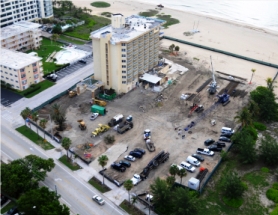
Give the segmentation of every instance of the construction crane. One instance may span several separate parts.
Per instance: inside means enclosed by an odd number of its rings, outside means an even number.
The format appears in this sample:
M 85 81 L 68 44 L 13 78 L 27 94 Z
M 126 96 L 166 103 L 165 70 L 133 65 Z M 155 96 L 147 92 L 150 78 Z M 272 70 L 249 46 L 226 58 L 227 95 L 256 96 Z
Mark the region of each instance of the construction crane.
M 212 95 L 216 93 L 217 89 L 218 88 L 217 83 L 215 79 L 213 67 L 212 60 L 212 59 L 210 55 L 211 64 L 212 72 L 212 79 L 213 79 L 210 85 L 209 86 L 208 90 L 209 94 L 210 94 Z

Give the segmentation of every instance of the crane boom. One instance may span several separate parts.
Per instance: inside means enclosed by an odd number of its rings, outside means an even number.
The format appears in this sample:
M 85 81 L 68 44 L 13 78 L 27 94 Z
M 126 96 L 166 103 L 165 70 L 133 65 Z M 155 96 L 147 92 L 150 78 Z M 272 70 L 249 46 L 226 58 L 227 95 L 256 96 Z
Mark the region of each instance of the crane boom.
M 215 79 L 213 66 L 212 61 L 212 57 L 210 55 L 211 63 L 212 71 L 213 83 L 217 82 L 215 80 Z

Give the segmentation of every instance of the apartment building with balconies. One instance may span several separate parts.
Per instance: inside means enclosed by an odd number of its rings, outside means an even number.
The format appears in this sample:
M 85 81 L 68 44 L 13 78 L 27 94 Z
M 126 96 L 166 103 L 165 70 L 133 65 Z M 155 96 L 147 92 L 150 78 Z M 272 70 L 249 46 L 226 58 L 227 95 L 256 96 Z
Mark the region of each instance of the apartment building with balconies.
M 4 27 L 11 25 L 20 21 L 30 21 L 37 20 L 41 18 L 49 18 L 53 17 L 53 10 L 52 1 L 50 0 L 1 0 L 1 28 Z
M 33 53 L 27 54 L 6 49 L 1 49 L 0 67 L 1 71 L 1 80 L 11 85 L 12 88 L 19 90 L 23 90 L 27 89 L 30 85 L 38 83 L 42 81 L 43 71 L 41 60 L 42 58 L 38 57 Z
M 17 50 L 26 51 L 31 49 L 34 50 L 40 47 L 42 38 L 41 37 L 41 29 L 38 27 L 42 26 L 39 24 L 26 21 L 22 21 L 12 25 L 2 28 L 0 33 L 1 47 L 6 48 L 4 49 Z
M 117 93 L 126 93 L 134 88 L 139 81 L 139 76 L 151 69 L 158 64 L 159 46 L 159 36 L 160 26 L 166 22 L 158 19 L 142 17 L 135 15 L 126 18 L 121 14 L 113 14 L 111 18 L 112 20 L 112 24 L 92 32 L 90 38 L 92 39 L 93 47 L 94 69 L 94 76 L 96 80 L 101 80 L 104 84 L 105 88 L 111 88 L 115 89 Z

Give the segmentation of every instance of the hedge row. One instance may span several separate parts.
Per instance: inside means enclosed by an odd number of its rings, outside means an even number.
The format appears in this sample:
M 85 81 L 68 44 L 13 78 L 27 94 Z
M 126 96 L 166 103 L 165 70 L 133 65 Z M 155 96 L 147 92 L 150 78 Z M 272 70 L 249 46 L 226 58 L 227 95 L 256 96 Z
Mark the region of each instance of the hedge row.
M 22 94 L 25 96 L 26 96 L 34 92 L 35 91 L 36 91 L 42 87 L 39 85 L 32 85 Z

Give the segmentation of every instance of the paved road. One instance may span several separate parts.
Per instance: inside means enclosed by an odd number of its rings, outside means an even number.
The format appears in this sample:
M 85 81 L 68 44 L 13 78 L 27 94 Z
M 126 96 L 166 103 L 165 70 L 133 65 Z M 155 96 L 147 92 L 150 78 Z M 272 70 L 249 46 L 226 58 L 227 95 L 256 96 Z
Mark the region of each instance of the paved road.
M 122 215 L 126 214 L 115 205 L 106 197 L 102 196 L 106 202 L 105 206 L 100 206 L 93 202 L 91 198 L 96 194 L 101 195 L 100 193 L 81 179 L 75 174 L 64 166 L 57 160 L 55 160 L 55 167 L 48 175 L 43 184 L 48 187 L 52 190 L 55 190 L 55 184 L 57 187 L 58 194 L 60 194 L 62 198 L 61 201 L 69 207 L 73 213 L 83 215 L 105 214 L 107 215 L 111 214 L 112 215 L 117 214 Z M 30 154 L 34 154 L 43 158 L 48 158 L 47 154 L 43 150 L 36 146 L 34 146 L 32 142 L 13 130 L 4 125 L 5 121 L 2 121 L 1 130 L 2 128 L 1 147 L 1 152 L 11 160 L 17 159 L 25 156 Z

